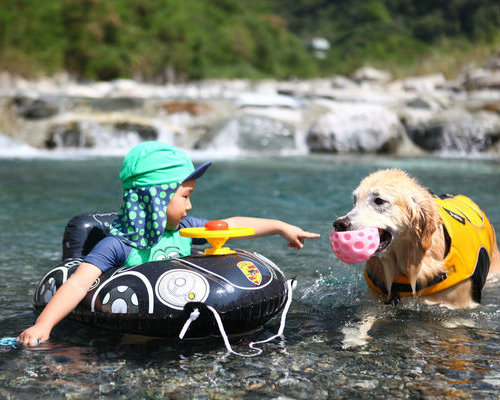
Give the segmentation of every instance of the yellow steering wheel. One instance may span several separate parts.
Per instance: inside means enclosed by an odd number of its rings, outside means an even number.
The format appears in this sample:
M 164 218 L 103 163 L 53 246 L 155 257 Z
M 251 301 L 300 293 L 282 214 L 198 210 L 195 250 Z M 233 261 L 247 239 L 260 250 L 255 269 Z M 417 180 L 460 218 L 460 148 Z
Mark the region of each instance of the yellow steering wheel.
M 236 253 L 228 247 L 222 247 L 228 239 L 234 237 L 241 237 L 250 236 L 255 233 L 254 229 L 249 227 L 236 227 L 230 228 L 225 221 L 217 220 L 206 222 L 205 227 L 184 228 L 180 230 L 180 235 L 185 237 L 196 238 L 205 238 L 213 247 L 205 249 L 205 255 L 224 255 Z

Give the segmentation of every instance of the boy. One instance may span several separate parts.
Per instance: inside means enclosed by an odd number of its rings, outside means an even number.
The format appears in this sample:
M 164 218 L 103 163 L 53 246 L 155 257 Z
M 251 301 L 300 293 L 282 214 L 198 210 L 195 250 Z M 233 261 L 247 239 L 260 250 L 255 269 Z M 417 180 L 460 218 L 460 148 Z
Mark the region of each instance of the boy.
M 180 149 L 160 142 L 143 142 L 136 146 L 125 156 L 120 173 L 124 193 L 122 206 L 111 228 L 110 235 L 98 243 L 85 258 L 75 272 L 56 292 L 37 319 L 34 325 L 21 333 L 17 340 L 24 345 L 33 346 L 48 340 L 52 328 L 79 304 L 98 277 L 109 268 L 125 266 L 129 267 L 150 261 L 187 256 L 191 254 L 191 239 L 180 236 L 178 228 L 204 226 L 207 220 L 187 216 L 187 212 L 192 209 L 190 199 L 195 187 L 196 180 L 202 176 L 211 163 L 205 163 L 195 169 L 189 157 Z M 304 231 L 300 228 L 278 220 L 247 217 L 232 217 L 224 220 L 232 227 L 252 227 L 255 231 L 254 237 L 278 234 L 287 240 L 289 246 L 298 249 L 302 248 L 305 239 L 319 237 L 319 234 Z

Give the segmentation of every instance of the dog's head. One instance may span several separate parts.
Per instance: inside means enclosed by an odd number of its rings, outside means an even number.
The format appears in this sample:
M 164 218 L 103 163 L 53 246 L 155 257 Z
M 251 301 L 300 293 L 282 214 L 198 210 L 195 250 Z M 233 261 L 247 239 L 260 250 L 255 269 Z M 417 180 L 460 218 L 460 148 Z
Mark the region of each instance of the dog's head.
M 432 235 L 438 227 L 440 220 L 436 210 L 431 192 L 419 185 L 416 181 L 400 170 L 380 170 L 363 179 L 353 193 L 354 199 L 354 207 L 349 213 L 335 221 L 333 225 L 336 231 L 358 230 L 373 227 L 378 229 L 380 237 L 380 245 L 375 255 L 382 256 L 392 250 L 396 251 L 410 248 L 420 252 L 428 250 L 432 244 Z

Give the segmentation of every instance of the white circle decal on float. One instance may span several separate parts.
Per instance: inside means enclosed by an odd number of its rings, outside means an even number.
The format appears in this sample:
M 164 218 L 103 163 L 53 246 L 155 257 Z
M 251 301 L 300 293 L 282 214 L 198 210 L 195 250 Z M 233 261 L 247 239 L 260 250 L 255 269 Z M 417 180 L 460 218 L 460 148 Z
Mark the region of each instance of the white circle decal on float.
M 114 300 L 111 306 L 111 309 L 112 313 L 116 314 L 119 313 L 127 313 L 128 310 L 127 303 L 124 299 L 117 299 L 115 300 Z
M 155 287 L 156 296 L 161 302 L 169 307 L 176 309 L 183 309 L 184 305 L 189 302 L 203 302 L 207 299 L 209 292 L 209 284 L 205 277 L 196 272 L 182 269 L 175 269 L 166 272 L 159 277 Z

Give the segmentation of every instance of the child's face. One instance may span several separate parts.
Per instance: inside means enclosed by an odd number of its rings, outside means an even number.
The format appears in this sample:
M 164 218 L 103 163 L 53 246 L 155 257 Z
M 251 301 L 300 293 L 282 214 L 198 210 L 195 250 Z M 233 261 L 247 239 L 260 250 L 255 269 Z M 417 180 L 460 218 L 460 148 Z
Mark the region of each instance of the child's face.
M 167 207 L 166 214 L 167 212 L 167 230 L 174 230 L 178 228 L 180 223 L 183 218 L 187 216 L 187 212 L 192 209 L 192 205 L 190 201 L 190 197 L 194 190 L 196 180 L 191 180 L 181 184 L 170 201 Z

